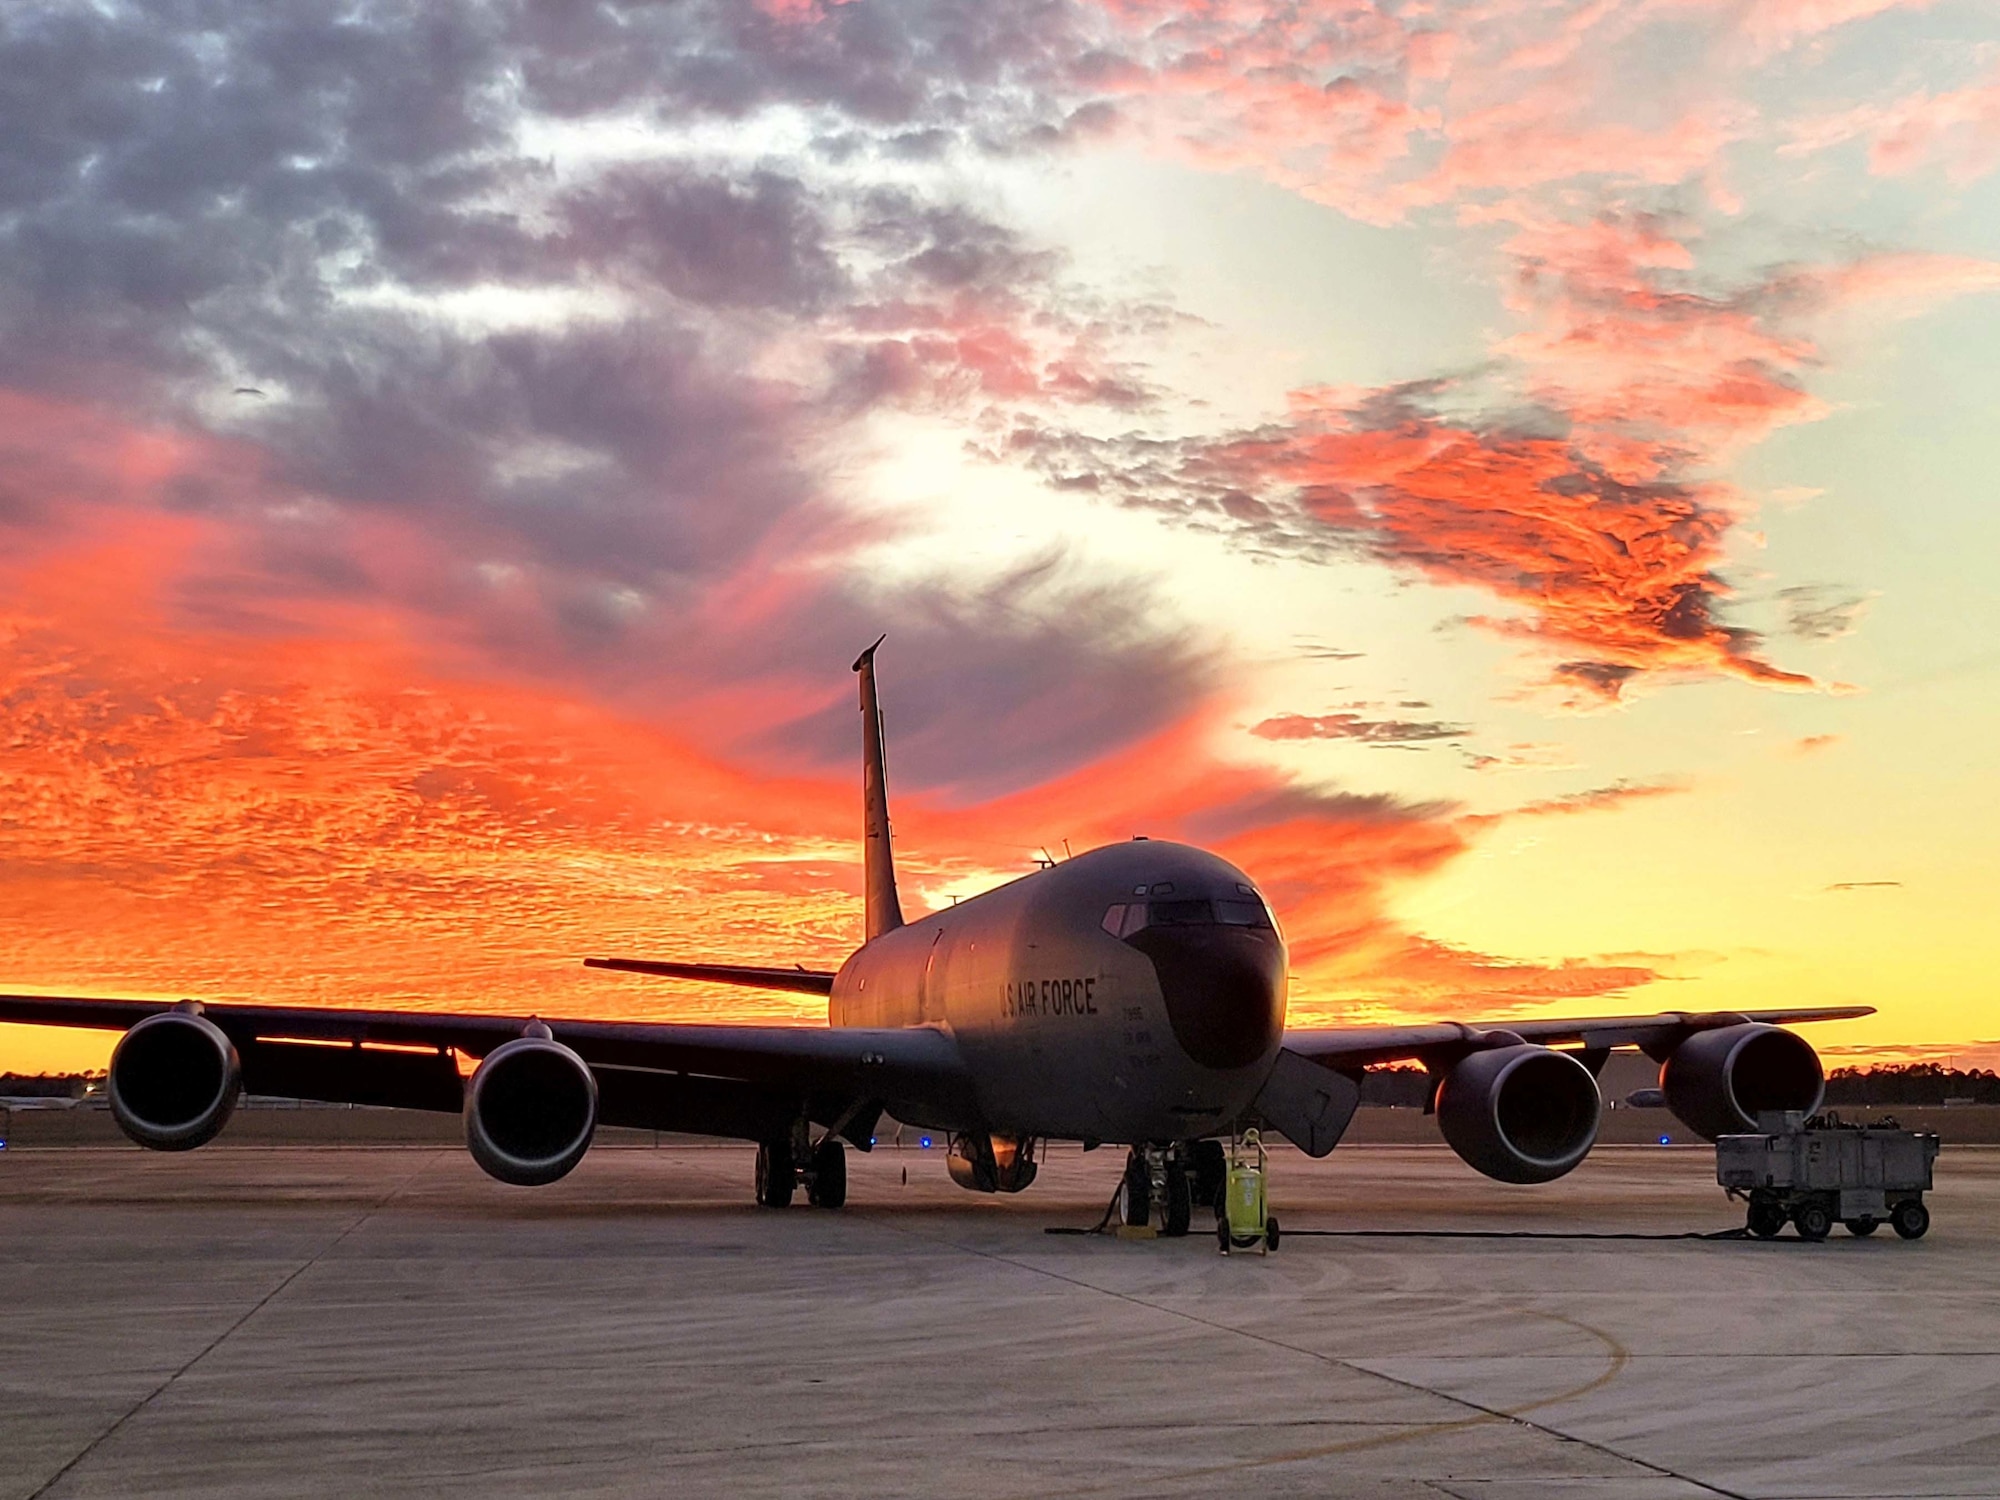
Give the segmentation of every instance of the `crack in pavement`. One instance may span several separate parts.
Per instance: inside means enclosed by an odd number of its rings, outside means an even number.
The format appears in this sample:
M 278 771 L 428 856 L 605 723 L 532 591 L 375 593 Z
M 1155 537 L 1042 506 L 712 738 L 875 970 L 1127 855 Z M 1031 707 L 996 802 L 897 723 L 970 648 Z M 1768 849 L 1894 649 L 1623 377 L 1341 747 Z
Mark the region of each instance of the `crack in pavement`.
M 1753 1500 L 1747 1496 L 1596 1441 L 1527 1418 L 1526 1413 L 1585 1395 L 1617 1378 L 1631 1358 L 1629 1351 L 1609 1334 L 1567 1316 L 1531 1308 L 1509 1309 L 1518 1314 L 1559 1322 L 1597 1339 L 1611 1353 L 1607 1370 L 1578 1387 L 1510 1409 L 1496 1407 L 1281 1339 L 1149 1300 L 997 1252 L 980 1249 L 859 1214 L 903 1234 L 1217 1331 L 1246 1339 L 1438 1399 L 1476 1413 L 1453 1422 L 1426 1424 L 1376 1436 L 1179 1472 L 1172 1476 L 1176 1482 L 1367 1450 L 1483 1425 L 1507 1422 L 1561 1442 L 1574 1443 L 1615 1460 L 1682 1483 L 1723 1500 Z M 1123 1482 L 1094 1487 L 1100 1491 L 1121 1488 Z M 1069 1493 L 1092 1493 L 1089 1487 Z
M 411 1186 L 444 1153 L 434 1150 L 404 1179 L 369 1207 L 299 1266 L 292 1270 L 233 1322 L 93 1438 L 28 1496 L 28 1500 L 43 1500 L 70 1476 L 81 1464 L 223 1344 L 368 1221 Z

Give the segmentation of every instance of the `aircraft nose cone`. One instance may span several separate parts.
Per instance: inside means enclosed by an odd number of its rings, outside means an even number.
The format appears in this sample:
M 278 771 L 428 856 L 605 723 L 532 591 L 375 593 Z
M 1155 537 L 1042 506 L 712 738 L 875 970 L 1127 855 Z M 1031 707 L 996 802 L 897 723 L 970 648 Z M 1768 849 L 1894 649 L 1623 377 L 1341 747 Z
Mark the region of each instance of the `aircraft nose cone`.
M 1256 1061 L 1275 1045 L 1282 1031 L 1284 959 L 1281 941 L 1268 929 L 1220 926 L 1163 926 L 1146 928 L 1125 940 L 1150 958 L 1158 976 L 1173 1032 L 1184 1053 L 1201 1065 L 1221 1069 L 1241 1067 Z

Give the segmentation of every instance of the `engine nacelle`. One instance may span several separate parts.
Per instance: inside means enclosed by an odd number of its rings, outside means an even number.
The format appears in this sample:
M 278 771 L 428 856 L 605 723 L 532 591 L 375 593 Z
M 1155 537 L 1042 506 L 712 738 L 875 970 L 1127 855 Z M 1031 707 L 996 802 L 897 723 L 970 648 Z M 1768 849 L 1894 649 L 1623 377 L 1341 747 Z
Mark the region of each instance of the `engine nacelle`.
M 1034 1181 L 1037 1173 L 1034 1139 L 992 1136 L 982 1132 L 965 1132 L 952 1136 L 947 1153 L 947 1166 L 953 1181 L 967 1189 L 985 1193 L 1022 1191 Z
M 545 1036 L 527 1035 L 501 1045 L 485 1058 L 469 1080 L 464 1100 L 464 1121 L 468 1150 L 480 1167 L 496 1179 L 518 1186 L 539 1186 L 561 1179 L 579 1163 L 592 1143 L 597 1116 L 598 1088 L 588 1065 L 572 1049 Z
M 194 1149 L 213 1139 L 231 1117 L 241 1091 L 240 1055 L 227 1035 L 211 1021 L 192 1011 L 178 1010 L 145 1017 L 130 1028 L 119 1041 L 109 1065 L 107 1091 L 113 1116 L 124 1133 L 138 1144 L 156 1150 L 176 1151 Z
M 1566 1174 L 1582 1161 L 1596 1140 L 1601 1105 L 1595 1078 L 1577 1059 L 1546 1047 L 1518 1042 L 1469 1053 L 1446 1073 L 1437 1092 L 1436 1115 L 1443 1136 L 1462 1159 L 1486 1176 L 1505 1182 L 1525 1184 L 1546 1182 Z
M 1661 1066 L 1660 1083 L 1667 1107 L 1690 1129 L 1711 1140 L 1723 1134 L 1755 1132 L 1760 1111 L 1797 1110 L 1807 1114 L 1816 1113 L 1824 1093 L 1824 1072 L 1814 1047 L 1795 1034 L 1769 1024 L 1746 1022 L 1694 1033 L 1679 1044 Z

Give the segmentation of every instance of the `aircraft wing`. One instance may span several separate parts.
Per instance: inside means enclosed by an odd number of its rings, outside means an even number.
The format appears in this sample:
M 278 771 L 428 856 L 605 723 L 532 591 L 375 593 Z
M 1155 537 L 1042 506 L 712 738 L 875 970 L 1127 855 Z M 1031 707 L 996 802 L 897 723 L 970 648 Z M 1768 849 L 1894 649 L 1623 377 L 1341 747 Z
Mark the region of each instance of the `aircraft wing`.
M 801 1113 L 826 1123 L 844 1118 L 864 1133 L 884 1108 L 911 1122 L 970 1114 L 971 1089 L 955 1042 L 941 1030 L 655 1023 L 220 1003 L 202 1003 L 201 1013 L 225 1032 L 238 1049 L 248 1093 L 457 1112 L 463 1101 L 456 1051 L 476 1059 L 521 1034 L 531 1019 L 540 1019 L 590 1066 L 599 1088 L 602 1123 L 762 1140 Z M 0 994 L 0 1021 L 118 1031 L 175 1005 L 172 1001 Z
M 1447 1053 L 1491 1030 L 1511 1032 L 1528 1042 L 1546 1045 L 1577 1044 L 1590 1051 L 1635 1046 L 1650 1051 L 1668 1048 L 1691 1030 L 1716 1023 L 1721 1017 L 1689 1012 L 1664 1012 L 1646 1016 L 1512 1020 L 1469 1024 L 1456 1022 L 1339 1028 L 1287 1030 L 1282 1041 L 1284 1049 L 1333 1069 L 1350 1069 L 1407 1060 L 1423 1061 L 1428 1054 Z M 1868 1005 L 1761 1009 L 1728 1013 L 1727 1021 L 1747 1020 L 1779 1024 L 1858 1018 L 1875 1013 Z

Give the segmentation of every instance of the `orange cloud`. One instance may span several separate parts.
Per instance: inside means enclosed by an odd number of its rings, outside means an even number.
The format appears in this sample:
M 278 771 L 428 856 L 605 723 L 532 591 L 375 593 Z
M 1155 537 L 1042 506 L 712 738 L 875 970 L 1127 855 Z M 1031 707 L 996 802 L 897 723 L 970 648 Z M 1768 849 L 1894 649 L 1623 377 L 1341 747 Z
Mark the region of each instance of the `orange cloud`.
M 388 617 L 296 611 L 279 632 L 203 630 L 163 604 L 188 561 L 215 537 L 213 522 L 150 515 L 0 572 L 0 744 L 0 975 L 50 988 L 310 1003 L 680 1018 L 816 1019 L 817 1004 L 797 997 L 624 981 L 580 968 L 590 952 L 836 964 L 859 938 L 853 778 L 772 775 L 720 762 L 675 736 L 554 690 L 449 676 Z M 1410 932 L 1390 914 L 1390 893 L 1458 858 L 1481 826 L 1440 806 L 1312 790 L 1270 771 L 1217 759 L 1228 716 L 1219 702 L 1143 740 L 1012 795 L 958 806 L 911 791 L 898 794 L 899 855 L 913 906 L 1022 871 L 1033 848 L 1087 847 L 1142 831 L 1205 842 L 1251 871 L 1272 897 L 1292 939 L 1301 1018 L 1504 1006 L 1612 992 L 1651 978 L 1633 966 L 1521 962 L 1459 950 Z

